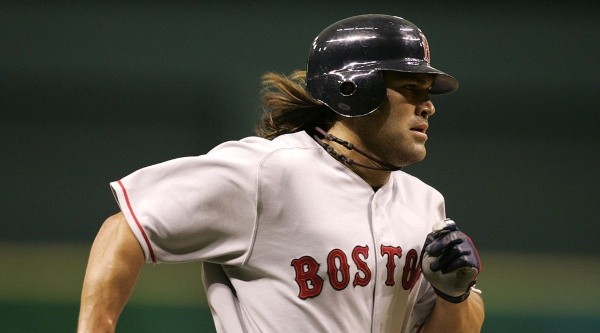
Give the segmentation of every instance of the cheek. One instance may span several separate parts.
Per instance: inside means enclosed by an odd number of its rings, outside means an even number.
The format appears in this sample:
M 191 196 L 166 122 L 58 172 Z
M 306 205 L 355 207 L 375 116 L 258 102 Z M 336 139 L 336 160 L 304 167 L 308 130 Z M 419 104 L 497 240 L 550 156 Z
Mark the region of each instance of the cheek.
M 401 107 L 396 107 L 391 109 L 389 114 L 385 120 L 385 123 L 382 123 L 382 128 L 385 128 L 390 131 L 394 131 L 397 133 L 402 132 L 408 128 L 409 121 L 413 118 L 411 117 L 412 111 L 407 108 Z
M 390 110 L 386 107 L 381 107 L 372 113 L 366 116 L 361 117 L 352 119 L 355 124 L 357 129 L 363 134 L 365 138 L 377 136 L 383 131 L 385 131 L 387 126 L 392 122 L 390 118 Z

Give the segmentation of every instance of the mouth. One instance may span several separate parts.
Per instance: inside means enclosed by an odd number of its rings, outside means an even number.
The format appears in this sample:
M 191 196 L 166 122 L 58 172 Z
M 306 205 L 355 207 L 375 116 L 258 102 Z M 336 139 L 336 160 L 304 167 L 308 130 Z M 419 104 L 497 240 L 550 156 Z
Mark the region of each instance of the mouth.
M 421 123 L 409 129 L 412 131 L 420 132 L 421 133 L 426 134 L 426 132 L 428 128 L 428 124 L 426 123 Z

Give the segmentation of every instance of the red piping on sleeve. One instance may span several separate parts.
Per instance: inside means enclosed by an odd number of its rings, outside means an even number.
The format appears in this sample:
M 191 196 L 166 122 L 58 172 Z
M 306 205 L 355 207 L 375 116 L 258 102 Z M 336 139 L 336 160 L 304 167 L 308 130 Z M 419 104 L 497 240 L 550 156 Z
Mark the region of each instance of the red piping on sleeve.
M 134 221 L 141 233 L 149 250 L 149 252 L 151 259 L 153 263 L 156 263 L 156 259 L 150 242 L 136 215 L 133 210 L 126 189 L 120 179 L 118 183 L 122 190 L 129 212 L 130 211 L 132 218 L 133 216 Z

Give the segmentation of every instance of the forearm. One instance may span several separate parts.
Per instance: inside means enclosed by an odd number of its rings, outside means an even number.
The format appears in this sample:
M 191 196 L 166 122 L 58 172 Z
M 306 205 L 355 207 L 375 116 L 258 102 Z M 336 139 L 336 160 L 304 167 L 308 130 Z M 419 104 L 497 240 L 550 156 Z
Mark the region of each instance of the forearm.
M 107 219 L 98 233 L 91 250 L 82 290 L 78 328 L 78 332 L 114 332 L 118 318 L 133 289 L 144 261 L 143 253 L 121 213 Z
M 480 332 L 484 318 L 484 308 L 483 301 L 477 293 L 471 292 L 468 298 L 464 301 L 457 304 L 451 303 L 437 297 L 436 304 L 425 324 L 422 331 L 423 333 L 434 332 L 432 333 L 455 332 L 465 333 L 476 332 Z

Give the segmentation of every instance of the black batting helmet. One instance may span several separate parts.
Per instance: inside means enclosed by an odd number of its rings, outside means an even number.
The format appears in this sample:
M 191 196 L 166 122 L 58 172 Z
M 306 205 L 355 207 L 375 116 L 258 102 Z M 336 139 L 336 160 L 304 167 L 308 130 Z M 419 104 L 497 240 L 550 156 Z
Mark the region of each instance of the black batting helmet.
M 314 98 L 321 101 L 338 114 L 350 117 L 361 116 L 371 113 L 381 105 L 386 95 L 386 87 L 381 71 L 394 71 L 412 73 L 425 73 L 435 75 L 430 94 L 440 94 L 452 92 L 458 88 L 458 81 L 453 77 L 430 66 L 430 53 L 426 37 L 416 25 L 400 17 L 377 14 L 369 14 L 347 18 L 331 25 L 322 31 L 314 40 L 309 53 L 307 68 L 307 89 Z

